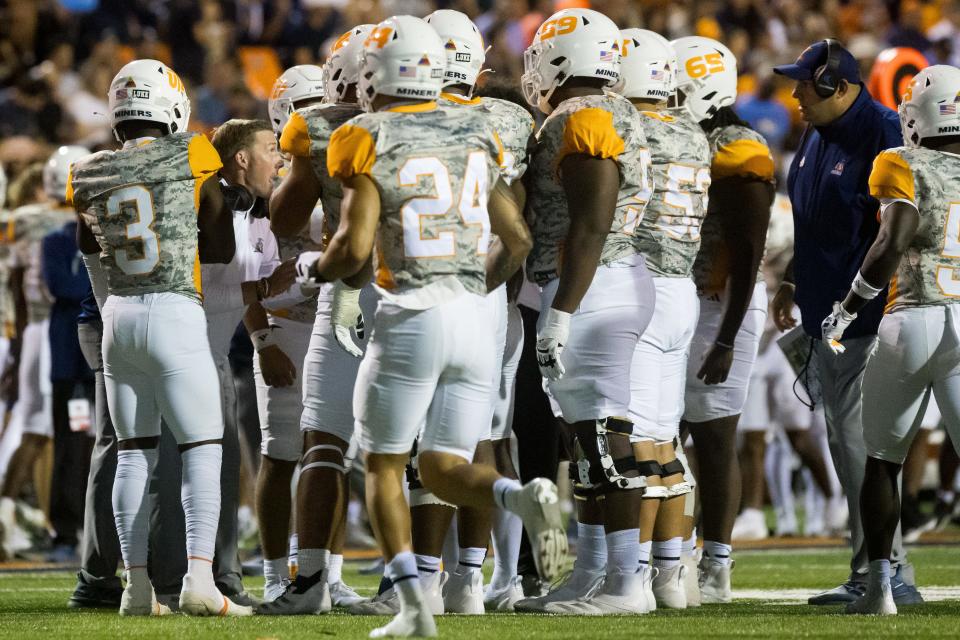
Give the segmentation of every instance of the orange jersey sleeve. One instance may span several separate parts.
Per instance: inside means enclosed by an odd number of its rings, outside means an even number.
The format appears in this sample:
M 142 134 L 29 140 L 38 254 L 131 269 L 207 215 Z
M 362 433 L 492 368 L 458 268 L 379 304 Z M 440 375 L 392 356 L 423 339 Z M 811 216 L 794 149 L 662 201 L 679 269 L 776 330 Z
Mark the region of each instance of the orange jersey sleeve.
M 903 199 L 915 203 L 915 195 L 914 178 L 911 169 L 906 161 L 894 151 L 884 150 L 875 158 L 868 182 L 870 194 L 879 199 Z
M 604 159 L 610 158 L 616 160 L 625 148 L 625 143 L 614 127 L 612 112 L 597 108 L 587 108 L 575 112 L 566 121 L 563 136 L 563 142 L 556 160 L 557 164 L 570 154 L 581 154 Z
M 192 175 L 196 178 L 205 178 L 216 173 L 223 165 L 218 153 L 206 136 L 200 134 L 192 137 L 189 142 L 188 151 L 188 158 Z
M 330 176 L 342 179 L 361 174 L 370 175 L 376 158 L 375 143 L 370 132 L 361 127 L 345 124 L 338 128 L 331 137 L 327 152 L 327 168 Z
M 774 181 L 774 164 L 770 150 L 765 144 L 754 140 L 739 139 L 718 148 L 714 156 L 711 168 L 711 178 L 720 179 L 734 177 L 757 178 L 767 181 Z
M 310 156 L 310 140 L 306 120 L 298 113 L 294 111 L 291 115 L 281 134 L 280 143 L 281 150 L 293 156 L 306 157 Z

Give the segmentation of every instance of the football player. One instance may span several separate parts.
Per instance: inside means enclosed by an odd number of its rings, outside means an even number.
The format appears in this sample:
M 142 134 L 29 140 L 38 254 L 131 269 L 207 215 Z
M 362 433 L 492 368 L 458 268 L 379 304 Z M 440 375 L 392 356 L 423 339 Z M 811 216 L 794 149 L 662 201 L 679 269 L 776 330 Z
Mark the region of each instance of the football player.
M 8 552 L 19 551 L 25 540 L 15 518 L 15 503 L 23 484 L 33 472 L 34 464 L 53 435 L 51 387 L 49 377 L 50 345 L 48 335 L 48 320 L 53 302 L 44 282 L 42 270 L 42 240 L 47 233 L 60 228 L 76 218 L 69 206 L 64 204 L 67 172 L 72 162 L 90 153 L 88 149 L 78 146 L 64 146 L 54 152 L 43 168 L 43 194 L 47 201 L 23 205 L 12 211 L 8 229 L 12 252 L 8 264 L 14 314 L 16 340 L 11 343 L 9 370 L 17 382 L 18 399 L 13 409 L 10 428 L 22 432 L 21 442 L 11 458 L 0 494 L 0 527 L 4 532 L 0 545 L 9 547 Z
M 521 533 L 521 520 L 507 510 L 499 509 L 494 513 L 484 513 L 468 507 L 459 511 L 457 532 L 459 539 L 458 565 L 444 588 L 444 608 L 449 613 L 482 613 L 485 606 L 494 610 L 512 610 L 514 602 L 523 596 L 516 573 Z M 484 111 L 504 146 L 504 165 L 501 170 L 504 181 L 514 192 L 522 211 L 525 195 L 521 179 L 526 169 L 527 153 L 534 130 L 534 120 L 526 108 L 501 99 L 475 97 L 476 84 L 485 60 L 485 48 L 478 28 L 464 13 L 451 10 L 438 10 L 424 18 L 441 37 L 447 55 L 444 85 L 439 104 L 453 108 L 470 108 Z M 517 473 L 512 464 L 509 415 L 519 351 L 515 349 L 506 358 L 509 308 L 506 283 L 487 296 L 497 333 L 490 438 L 485 437 L 477 447 L 474 462 L 494 465 L 503 476 L 517 479 Z M 494 533 L 495 568 L 487 593 L 483 593 L 481 568 L 492 529 Z
M 704 603 L 730 602 L 731 531 L 740 503 L 740 474 L 736 449 L 736 430 L 764 325 L 767 305 L 766 290 L 760 267 L 773 196 L 774 165 L 765 139 L 737 117 L 731 106 L 736 98 L 737 74 L 735 57 L 725 45 L 704 37 L 687 37 L 672 41 L 678 57 L 678 89 L 684 105 L 707 133 L 712 155 L 708 213 L 701 227 L 701 246 L 692 270 L 700 298 L 700 315 L 689 354 L 682 431 L 690 434 L 700 455 L 698 484 L 702 501 L 704 552 L 700 565 L 701 596 Z
M 108 97 L 113 131 L 124 147 L 119 151 L 103 151 L 75 162 L 66 196 L 81 215 L 80 248 L 105 274 L 109 294 L 103 308 L 103 353 L 107 395 L 119 442 L 113 504 L 127 580 L 120 608 L 121 615 L 151 615 L 170 611 L 158 605 L 146 568 L 150 500 L 146 485 L 157 459 L 161 414 L 178 442 L 182 459 L 182 497 L 186 529 L 187 569 L 179 602 L 180 610 L 191 615 L 251 615 L 252 609 L 231 603 L 215 586 L 212 565 L 220 508 L 221 441 L 224 430 L 217 373 L 210 349 L 202 301 L 201 262 L 229 263 L 236 251 L 231 216 L 215 177 L 222 162 L 205 136 L 186 131 L 191 109 L 180 76 L 159 61 L 144 59 L 126 64 L 112 81 Z
M 692 477 L 677 455 L 686 376 L 687 356 L 699 313 L 699 303 L 691 272 L 700 244 L 700 227 L 705 217 L 710 176 L 710 149 L 705 133 L 685 109 L 668 109 L 668 100 L 675 98 L 677 66 L 676 56 L 670 43 L 657 33 L 640 29 L 622 30 L 623 43 L 621 72 L 625 82 L 617 91 L 631 100 L 640 113 L 652 163 L 651 172 L 653 190 L 643 216 L 633 234 L 654 277 L 657 303 L 651 323 L 638 343 L 632 363 L 630 416 L 634 430 L 631 438 L 635 456 L 647 483 L 640 514 L 641 568 L 649 606 L 687 608 L 683 580 L 686 569 L 681 563 L 685 495 L 692 490 Z M 651 551 L 657 572 L 650 567 Z
M 344 190 L 341 225 L 321 259 L 305 268 L 311 281 L 325 282 L 345 278 L 357 285 L 370 277 L 367 269 L 376 240 L 376 284 L 381 296 L 374 319 L 376 329 L 361 366 L 354 397 L 361 444 L 367 459 L 367 503 L 401 608 L 394 620 L 371 636 L 436 635 L 432 614 L 425 604 L 410 539 L 409 513 L 402 492 L 403 473 L 414 437 L 423 425 L 418 463 L 423 485 L 443 501 L 463 506 L 509 508 L 522 518 L 538 551 L 538 566 L 548 580 L 561 570 L 566 551 L 566 537 L 560 527 L 556 486 L 542 478 L 523 486 L 485 465 L 470 464 L 477 444 L 490 427 L 489 407 L 494 369 L 494 337 L 485 296 L 516 272 L 529 249 L 530 237 L 510 190 L 500 178 L 501 145 L 483 112 L 473 109 L 440 109 L 436 102 L 442 86 L 446 54 L 437 33 L 421 19 L 397 15 L 379 24 L 365 40 L 357 95 L 369 113 L 351 120 L 332 135 L 327 157 L 329 173 L 342 181 Z M 491 231 L 501 240 L 487 249 Z
M 336 343 L 341 340 L 358 355 L 365 347 L 364 335 L 358 335 L 359 345 L 353 342 L 348 330 L 337 333 L 333 322 L 334 314 L 344 313 L 343 328 L 357 322 L 356 306 L 346 305 L 341 309 L 334 307 L 334 290 L 343 283 L 321 285 L 314 321 L 301 374 L 303 407 L 299 423 L 304 443 L 297 489 L 295 513 L 298 547 L 298 574 L 283 594 L 259 608 L 259 613 L 279 615 L 328 611 L 332 604 L 352 606 L 363 600 L 341 580 L 346 514 L 349 496 L 348 475 L 353 453 L 350 443 L 354 438 L 353 390 L 360 362 Z M 358 25 L 340 36 L 323 68 L 324 103 L 306 106 L 290 114 L 280 137 L 281 150 L 291 156 L 289 171 L 271 198 L 271 227 L 279 238 L 296 238 L 312 225 L 318 200 L 323 204 L 322 244 L 326 246 L 339 224 L 342 187 L 327 171 L 327 149 L 333 130 L 363 111 L 357 103 L 356 85 L 359 73 L 359 55 L 372 25 Z M 370 285 L 361 289 L 348 289 L 370 319 L 376 297 Z
M 271 601 L 282 593 L 284 579 L 289 577 L 288 560 L 297 538 L 291 538 L 291 482 L 302 451 L 303 438 L 299 430 L 302 408 L 302 369 L 317 309 L 316 294 L 301 302 L 284 308 L 266 309 L 262 303 L 249 305 L 244 321 L 258 356 L 254 360 L 254 374 L 261 431 L 261 462 L 257 479 L 257 518 L 263 556 L 265 601 Z M 295 110 L 321 102 L 323 97 L 322 68 L 314 65 L 299 65 L 286 70 L 275 82 L 268 104 L 268 111 L 275 136 L 278 140 L 290 116 Z M 317 204 L 307 222 L 297 235 L 277 238 L 280 260 L 295 258 L 304 251 L 321 250 L 322 208 Z M 285 158 L 284 174 L 289 170 L 289 158 Z
M 631 357 L 653 314 L 656 288 L 633 236 L 649 197 L 649 158 L 640 115 L 627 98 L 604 91 L 620 79 L 621 39 L 618 27 L 603 14 L 587 9 L 566 9 L 555 14 L 542 24 L 525 54 L 524 93 L 529 103 L 548 115 L 539 132 L 528 175 L 528 209 L 535 243 L 525 273 L 541 286 L 541 313 L 538 326 L 537 357 L 550 394 L 576 442 L 571 469 L 578 506 L 578 554 L 573 576 L 551 594 L 518 602 L 515 608 L 566 613 L 647 613 L 639 564 L 639 510 L 645 484 L 629 441 L 634 429 L 629 419 Z
M 870 564 L 865 596 L 847 605 L 847 613 L 890 615 L 898 613 L 892 594 L 890 558 L 895 531 L 900 518 L 898 476 L 920 423 L 927 399 L 932 391 L 954 444 L 960 436 L 960 345 L 957 328 L 960 318 L 960 248 L 957 241 L 960 228 L 960 158 L 960 118 L 955 107 L 960 90 L 960 69 L 942 64 L 923 69 L 910 83 L 899 108 L 905 146 L 883 151 L 875 159 L 869 180 L 870 194 L 880 200 L 880 230 L 843 302 L 835 302 L 833 311 L 822 323 L 823 339 L 839 358 L 843 358 L 842 334 L 860 309 L 889 286 L 887 304 L 878 333 L 878 346 L 867 362 L 863 385 L 863 427 L 868 458 L 861 496 L 861 514 Z

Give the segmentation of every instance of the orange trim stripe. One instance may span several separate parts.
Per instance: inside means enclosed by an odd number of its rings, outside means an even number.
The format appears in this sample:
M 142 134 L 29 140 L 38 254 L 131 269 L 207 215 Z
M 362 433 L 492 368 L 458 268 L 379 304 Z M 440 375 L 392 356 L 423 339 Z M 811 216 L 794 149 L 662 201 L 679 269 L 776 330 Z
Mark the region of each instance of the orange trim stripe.
M 401 113 L 416 113 L 429 112 L 437 109 L 437 103 L 434 101 L 421 102 L 423 103 L 400 105 L 388 108 L 387 111 Z
M 482 103 L 482 98 L 480 97 L 468 98 L 464 96 L 446 92 L 442 92 L 441 97 L 447 100 L 461 105 L 470 106 L 478 105 Z
M 220 617 L 225 617 L 229 608 L 229 600 L 226 596 L 222 596 L 224 601 L 223 606 L 217 615 Z

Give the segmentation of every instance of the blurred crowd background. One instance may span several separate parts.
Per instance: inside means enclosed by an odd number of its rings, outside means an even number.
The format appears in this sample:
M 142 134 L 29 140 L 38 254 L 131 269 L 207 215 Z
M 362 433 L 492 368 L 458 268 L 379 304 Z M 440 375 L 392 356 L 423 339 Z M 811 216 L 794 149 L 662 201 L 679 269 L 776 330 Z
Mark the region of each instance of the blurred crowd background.
M 828 36 L 837 37 L 862 61 L 865 79 L 879 51 L 892 46 L 910 46 L 924 53 L 931 63 L 960 63 L 960 2 L 947 0 L 299 0 L 15 0 L 0 8 L 0 161 L 12 176 L 33 160 L 46 158 L 55 144 L 78 143 L 93 148 L 112 145 L 105 99 L 110 80 L 123 63 L 148 56 L 169 63 L 187 83 L 193 110 L 192 128 L 207 130 L 231 117 L 263 117 L 271 84 L 287 65 L 321 62 L 333 40 L 346 29 L 359 23 L 374 23 L 392 14 L 424 15 L 437 8 L 455 8 L 473 16 L 491 48 L 487 60 L 494 77 L 518 79 L 522 71 L 522 54 L 540 23 L 554 11 L 567 6 L 589 6 L 608 15 L 622 27 L 642 26 L 672 38 L 694 34 L 720 39 L 734 51 L 740 63 L 741 94 L 737 110 L 768 138 L 777 154 L 789 153 L 802 131 L 788 83 L 770 73 L 772 65 L 794 59 L 809 43 Z

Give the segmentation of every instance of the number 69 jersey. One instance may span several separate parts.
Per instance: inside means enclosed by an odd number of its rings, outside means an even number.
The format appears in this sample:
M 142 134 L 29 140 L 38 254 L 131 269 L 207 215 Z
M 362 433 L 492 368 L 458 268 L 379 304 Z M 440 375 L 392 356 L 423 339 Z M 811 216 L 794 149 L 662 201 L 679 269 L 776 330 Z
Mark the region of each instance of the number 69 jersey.
M 67 189 L 67 200 L 73 202 L 101 246 L 100 258 L 107 277 L 109 294 L 119 296 L 166 292 L 181 294 L 199 302 L 202 296 L 198 242 L 197 219 L 201 186 L 205 180 L 216 175 L 222 164 L 214 147 L 202 134 L 184 132 L 169 135 L 135 146 L 127 146 L 119 151 L 103 151 L 78 161 L 73 165 Z
M 908 306 L 942 305 L 960 302 L 960 156 L 927 148 L 909 148 L 901 147 L 882 151 L 875 159 L 869 181 L 870 194 L 881 200 L 904 200 L 914 205 L 919 213 L 919 226 L 889 285 L 886 313 Z
M 635 233 L 638 247 L 645 257 L 647 266 L 656 277 L 690 277 L 695 259 L 700 247 L 700 228 L 706 215 L 707 197 L 710 181 L 711 152 L 707 136 L 685 108 L 660 112 L 640 112 L 651 158 L 651 172 L 654 191 Z
M 360 115 L 334 131 L 327 153 L 329 175 L 343 179 L 362 173 L 374 180 L 380 193 L 381 215 L 375 260 L 376 284 L 386 297 L 407 308 L 426 309 L 440 301 L 426 292 L 418 295 L 412 291 L 436 284 L 436 290 L 462 289 L 485 296 L 485 259 L 490 233 L 487 199 L 498 179 L 503 150 L 483 110 L 439 108 L 432 102 Z

